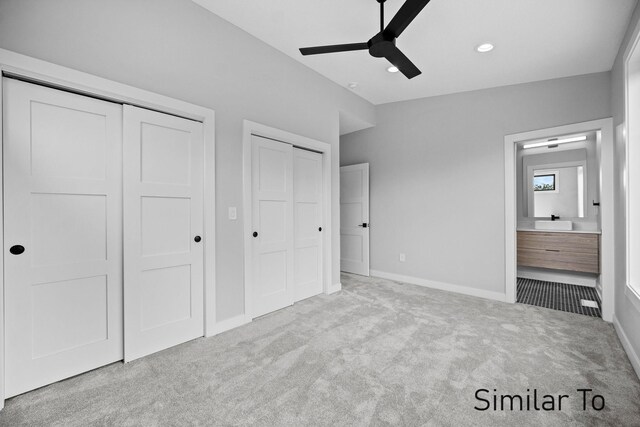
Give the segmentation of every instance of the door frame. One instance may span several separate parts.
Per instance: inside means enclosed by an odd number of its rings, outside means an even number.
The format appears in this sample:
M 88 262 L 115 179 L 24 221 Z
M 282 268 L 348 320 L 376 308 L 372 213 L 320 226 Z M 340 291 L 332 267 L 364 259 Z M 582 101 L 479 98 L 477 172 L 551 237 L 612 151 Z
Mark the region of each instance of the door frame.
M 571 134 L 592 131 L 600 131 L 600 163 L 599 168 L 601 237 L 601 271 L 600 282 L 602 286 L 602 319 L 612 323 L 614 315 L 615 281 L 614 200 L 614 134 L 612 117 L 596 120 L 515 134 L 505 136 L 504 140 L 505 188 L 505 292 L 506 302 L 516 303 L 517 256 L 516 251 L 517 202 L 516 173 L 516 143 L 523 141 L 535 139 L 542 139 L 564 134 Z
M 203 123 L 205 152 L 204 157 L 204 275 L 204 335 L 207 337 L 215 334 L 215 297 L 216 293 L 215 268 L 215 114 L 214 110 L 116 82 L 90 74 L 20 54 L 4 49 L 0 49 L 0 78 L 11 77 L 38 84 L 83 95 L 123 104 L 128 104 L 201 122 Z M 4 337 L 4 256 L 0 256 L 0 410 L 4 407 L 5 394 L 4 385 L 5 346 Z M 3 188 L 2 151 L 0 149 L 0 200 L 4 200 Z M 3 110 L 2 95 L 2 84 L 0 84 L 0 129 L 2 126 Z M 0 238 L 4 239 L 4 222 L 2 210 L 0 210 Z M 0 132 L 0 147 L 3 145 L 2 132 Z
M 253 275 L 252 226 L 253 199 L 252 190 L 252 136 L 257 136 L 289 144 L 301 148 L 311 150 L 322 153 L 323 167 L 323 201 L 324 205 L 323 214 L 323 230 L 328 231 L 323 236 L 323 292 L 328 295 L 336 290 L 331 286 L 332 270 L 331 262 L 333 250 L 331 243 L 332 237 L 332 206 L 331 169 L 332 165 L 331 150 L 331 144 L 316 140 L 248 120 L 244 120 L 243 125 L 243 221 L 244 243 L 244 318 L 240 324 L 251 322 L 253 313 L 252 307 Z

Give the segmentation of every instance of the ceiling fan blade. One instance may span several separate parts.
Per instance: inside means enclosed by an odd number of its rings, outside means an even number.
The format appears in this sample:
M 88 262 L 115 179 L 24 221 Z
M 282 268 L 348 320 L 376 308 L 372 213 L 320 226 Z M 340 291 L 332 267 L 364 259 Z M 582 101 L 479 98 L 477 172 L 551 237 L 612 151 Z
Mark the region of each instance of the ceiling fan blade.
M 367 50 L 369 47 L 367 43 L 357 43 L 349 44 L 333 45 L 312 47 L 300 48 L 300 52 L 304 55 L 310 55 L 332 53 L 349 51 L 362 50 Z
M 400 36 L 400 35 L 430 1 L 431 0 L 406 0 L 406 1 L 397 13 L 389 23 L 384 31 L 386 33 L 392 35 L 396 38 Z
M 421 72 L 395 45 L 391 48 L 387 49 L 384 55 L 387 60 L 393 65 L 399 69 L 409 80 L 421 74 Z

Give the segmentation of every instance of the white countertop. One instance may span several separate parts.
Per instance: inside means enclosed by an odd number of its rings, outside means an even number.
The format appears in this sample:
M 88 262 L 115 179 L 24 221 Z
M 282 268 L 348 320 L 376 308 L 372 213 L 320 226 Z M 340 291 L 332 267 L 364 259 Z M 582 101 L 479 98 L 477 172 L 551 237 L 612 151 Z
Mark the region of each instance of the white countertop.
M 601 234 L 601 231 L 587 230 L 548 230 L 528 228 L 517 228 L 517 231 L 535 232 L 554 233 L 566 233 L 587 234 Z

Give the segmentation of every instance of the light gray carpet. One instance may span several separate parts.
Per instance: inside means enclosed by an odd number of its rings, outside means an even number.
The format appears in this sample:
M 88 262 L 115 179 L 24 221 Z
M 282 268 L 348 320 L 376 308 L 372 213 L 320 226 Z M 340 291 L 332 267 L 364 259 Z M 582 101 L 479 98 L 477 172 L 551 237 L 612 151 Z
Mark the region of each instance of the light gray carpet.
M 107 425 L 262 425 L 285 426 L 326 425 L 356 426 L 361 425 L 507 425 L 640 425 L 640 384 L 611 326 L 599 319 L 519 304 L 505 304 L 383 280 L 343 275 L 343 292 L 315 297 L 213 338 L 196 340 L 125 365 L 117 363 L 9 400 L 0 418 L 0 425 L 49 425 L 72 426 Z M 478 388 L 497 389 L 501 393 L 525 393 L 528 388 L 547 393 L 572 395 L 560 412 L 476 412 L 474 394 Z M 591 388 L 606 398 L 605 410 L 583 412 L 575 390 L 579 388 Z

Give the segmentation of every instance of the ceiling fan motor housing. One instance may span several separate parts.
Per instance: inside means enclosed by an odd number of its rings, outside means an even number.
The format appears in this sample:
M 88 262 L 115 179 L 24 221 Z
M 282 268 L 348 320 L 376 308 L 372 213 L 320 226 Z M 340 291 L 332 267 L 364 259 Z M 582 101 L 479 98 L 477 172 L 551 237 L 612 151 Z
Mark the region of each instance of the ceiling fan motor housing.
M 387 53 L 395 47 L 396 43 L 396 39 L 392 36 L 387 35 L 383 32 L 381 32 L 368 41 L 370 55 L 374 57 L 381 58 L 385 57 Z

